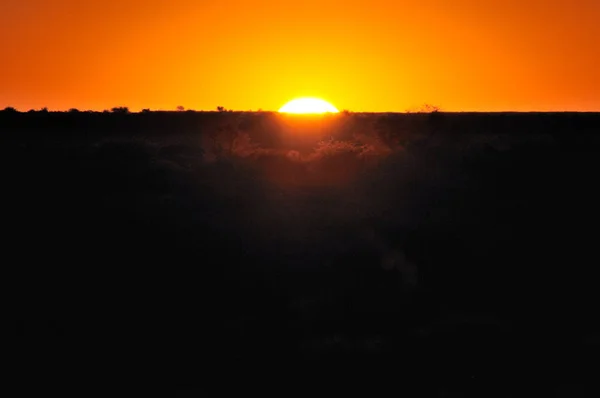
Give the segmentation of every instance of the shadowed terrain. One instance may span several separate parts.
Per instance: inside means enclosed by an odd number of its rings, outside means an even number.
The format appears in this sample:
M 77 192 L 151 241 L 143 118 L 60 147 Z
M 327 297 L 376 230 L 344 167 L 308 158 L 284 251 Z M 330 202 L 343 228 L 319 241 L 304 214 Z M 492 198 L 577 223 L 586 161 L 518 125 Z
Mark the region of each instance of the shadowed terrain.
M 185 397 L 216 388 L 224 392 L 242 390 L 287 393 L 323 391 L 391 391 L 415 396 L 528 396 L 545 393 L 573 396 L 592 387 L 595 371 L 592 359 L 599 355 L 597 251 L 600 114 L 493 114 L 418 113 L 414 114 L 343 114 L 314 117 L 292 117 L 264 112 L 24 113 L 0 111 L 0 129 L 4 217 L 3 262 L 10 276 L 11 323 L 15 326 L 16 367 L 45 386 L 82 387 L 86 393 L 181 392 Z

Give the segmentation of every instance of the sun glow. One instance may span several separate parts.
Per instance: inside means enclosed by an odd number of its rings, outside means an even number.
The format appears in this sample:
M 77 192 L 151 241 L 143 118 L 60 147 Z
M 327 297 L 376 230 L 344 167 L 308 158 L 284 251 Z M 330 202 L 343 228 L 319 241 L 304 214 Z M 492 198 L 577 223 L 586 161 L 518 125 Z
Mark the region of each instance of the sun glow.
M 324 100 L 317 98 L 299 98 L 290 101 L 280 108 L 279 112 L 283 113 L 302 114 L 312 114 L 335 113 L 339 112 L 337 108 L 328 102 Z

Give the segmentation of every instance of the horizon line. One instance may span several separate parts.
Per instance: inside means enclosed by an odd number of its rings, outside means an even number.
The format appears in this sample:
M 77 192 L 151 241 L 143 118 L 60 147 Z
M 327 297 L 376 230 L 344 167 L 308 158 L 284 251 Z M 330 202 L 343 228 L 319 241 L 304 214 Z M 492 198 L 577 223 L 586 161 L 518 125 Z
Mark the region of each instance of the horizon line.
M 9 112 L 11 111 L 24 114 L 29 113 L 99 113 L 103 114 L 122 113 L 134 114 L 155 113 L 269 113 L 286 114 L 275 110 L 268 110 L 260 109 L 256 110 L 212 109 L 208 110 L 198 109 L 157 109 L 143 108 L 139 110 L 132 110 L 125 106 L 119 106 L 104 110 L 71 108 L 64 109 L 52 109 L 45 107 L 35 109 L 21 110 L 15 107 L 9 106 L 0 109 L 0 112 Z M 600 109 L 596 110 L 443 110 L 443 109 L 431 111 L 424 110 L 384 111 L 354 111 L 345 109 L 338 112 L 328 112 L 321 114 L 307 114 L 304 116 L 309 116 L 349 114 L 427 114 L 435 113 L 446 114 L 463 114 L 467 113 L 472 114 L 517 113 L 521 114 L 532 113 L 600 113 Z

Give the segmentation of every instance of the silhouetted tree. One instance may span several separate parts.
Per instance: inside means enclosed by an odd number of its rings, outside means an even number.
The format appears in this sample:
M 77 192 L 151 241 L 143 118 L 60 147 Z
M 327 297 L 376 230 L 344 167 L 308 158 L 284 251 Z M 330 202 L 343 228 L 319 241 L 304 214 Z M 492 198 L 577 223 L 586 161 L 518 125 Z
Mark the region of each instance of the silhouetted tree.
M 129 108 L 127 107 L 115 107 L 111 109 L 112 113 L 127 114 L 129 113 Z
M 17 113 L 18 111 L 13 107 L 6 107 L 3 111 L 3 112 L 10 113 Z
M 437 106 L 425 103 L 421 108 L 421 112 L 428 113 L 436 113 L 440 111 L 440 108 Z
M 68 112 L 71 113 L 77 113 L 81 112 L 79 110 L 75 108 L 70 108 Z
M 40 109 L 40 112 L 43 113 L 48 113 L 49 111 L 47 107 L 44 107 Z
M 145 109 L 142 109 L 141 113 L 151 113 L 151 110 L 147 108 L 143 108 Z
M 410 108 L 405 111 L 407 113 L 437 113 L 441 111 L 441 108 L 437 106 L 430 104 L 426 103 L 422 105 L 417 107 Z
M 226 112 L 227 110 L 222 106 L 217 106 L 217 111 L 220 112 Z
M 177 106 L 177 111 L 181 112 L 185 111 L 185 107 L 181 105 Z

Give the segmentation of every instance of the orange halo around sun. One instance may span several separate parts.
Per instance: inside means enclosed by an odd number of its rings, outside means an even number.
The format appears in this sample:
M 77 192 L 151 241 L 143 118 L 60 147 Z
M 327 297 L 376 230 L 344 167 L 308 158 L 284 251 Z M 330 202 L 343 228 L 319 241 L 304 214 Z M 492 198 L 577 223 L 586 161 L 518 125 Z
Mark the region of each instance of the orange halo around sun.
M 298 98 L 290 101 L 280 108 L 279 111 L 280 113 L 303 114 L 314 114 L 335 113 L 339 112 L 337 108 L 328 102 L 322 99 L 306 97 L 307 98 Z

